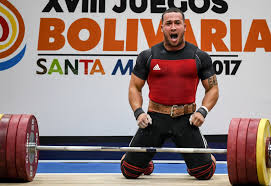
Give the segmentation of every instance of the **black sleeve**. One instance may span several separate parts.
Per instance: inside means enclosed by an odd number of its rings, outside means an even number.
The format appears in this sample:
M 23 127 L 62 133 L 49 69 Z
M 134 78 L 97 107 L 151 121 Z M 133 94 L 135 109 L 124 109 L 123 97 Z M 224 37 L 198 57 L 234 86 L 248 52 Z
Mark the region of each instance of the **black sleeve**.
M 198 49 L 196 53 L 196 58 L 198 58 L 200 65 L 199 63 L 200 67 L 198 73 L 199 78 L 202 80 L 204 80 L 214 75 L 215 73 L 213 68 L 212 61 L 211 57 L 205 52 Z
M 145 50 L 141 52 L 138 56 L 136 61 L 136 65 L 135 65 L 133 70 L 133 74 L 140 78 L 140 79 L 145 80 L 147 79 L 149 71 L 149 62 L 151 58 L 151 49 L 147 49 L 149 50 Z

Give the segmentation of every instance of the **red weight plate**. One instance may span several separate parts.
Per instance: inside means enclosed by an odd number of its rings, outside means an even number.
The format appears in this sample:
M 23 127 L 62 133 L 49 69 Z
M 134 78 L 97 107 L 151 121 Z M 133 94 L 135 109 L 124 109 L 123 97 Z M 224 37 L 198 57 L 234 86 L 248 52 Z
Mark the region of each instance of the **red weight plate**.
M 228 131 L 227 148 L 227 162 L 228 174 L 230 182 L 232 185 L 238 183 L 237 164 L 236 158 L 237 156 L 237 149 L 236 142 L 237 144 L 238 129 L 241 118 L 233 118 L 231 121 Z
M 246 184 L 248 181 L 246 171 L 246 144 L 247 132 L 250 120 L 249 118 L 242 118 L 239 124 L 238 131 L 237 142 L 236 147 L 237 145 L 237 156 L 236 154 L 237 166 L 238 184 Z
M 27 148 L 26 146 L 30 143 L 35 143 L 39 146 L 39 134 L 37 122 L 36 118 L 32 115 L 22 115 L 17 129 L 16 144 L 16 165 L 17 171 L 19 178 L 20 178 L 26 181 L 31 181 L 34 179 L 36 172 L 38 164 L 38 159 L 39 155 L 38 151 L 33 148 Z
M 1 178 L 5 178 L 7 177 L 6 170 L 6 143 L 8 128 L 9 123 L 11 116 L 12 115 L 6 114 L 1 118 L 0 123 L 0 176 Z
M 249 125 L 247 134 L 246 145 L 246 172 L 248 180 L 249 183 L 254 184 L 259 184 L 257 173 L 256 153 L 257 135 L 258 130 L 258 126 L 260 122 L 261 119 L 251 119 Z
M 16 137 L 17 129 L 21 116 L 22 115 L 12 115 L 12 116 L 9 123 L 7 137 L 7 146 L 6 157 L 7 169 L 7 173 L 9 178 L 18 178 L 18 176 L 16 168 Z

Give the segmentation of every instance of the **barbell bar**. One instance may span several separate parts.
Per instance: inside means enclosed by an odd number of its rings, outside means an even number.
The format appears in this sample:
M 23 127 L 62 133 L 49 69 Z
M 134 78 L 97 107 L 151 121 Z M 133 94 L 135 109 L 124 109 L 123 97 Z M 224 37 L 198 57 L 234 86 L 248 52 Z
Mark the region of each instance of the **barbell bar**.
M 180 153 L 204 153 L 227 154 L 227 165 L 230 184 L 252 184 L 269 185 L 271 178 L 271 174 L 270 170 L 271 164 L 271 127 L 268 119 L 238 118 L 233 118 L 230 123 L 228 132 L 227 149 L 193 148 L 166 148 L 144 147 L 121 147 L 99 146 L 43 146 L 39 144 L 39 133 L 37 120 L 34 115 L 19 114 L 0 114 L 0 149 L 0 183 L 2 178 L 13 179 L 21 179 L 27 181 L 31 181 L 34 179 L 38 165 L 39 151 L 94 151 L 137 152 L 157 152 Z
M 210 153 L 221 154 L 225 154 L 227 153 L 227 149 L 221 149 L 201 148 L 164 148 L 144 147 L 121 147 L 101 146 L 36 146 L 36 144 L 30 144 L 26 146 L 28 147 L 27 148 L 33 149 L 41 151 L 99 151 L 120 152 L 157 152 L 178 153 Z

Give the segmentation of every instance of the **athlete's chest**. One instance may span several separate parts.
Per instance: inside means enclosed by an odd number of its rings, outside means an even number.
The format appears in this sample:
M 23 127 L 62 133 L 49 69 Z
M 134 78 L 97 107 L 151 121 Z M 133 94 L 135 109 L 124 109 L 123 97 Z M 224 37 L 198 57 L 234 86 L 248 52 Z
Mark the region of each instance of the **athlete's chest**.
M 173 60 L 157 59 L 152 59 L 150 65 L 150 75 L 156 77 L 171 76 L 175 77 L 192 78 L 197 77 L 197 71 L 196 60 L 194 59 L 177 59 Z

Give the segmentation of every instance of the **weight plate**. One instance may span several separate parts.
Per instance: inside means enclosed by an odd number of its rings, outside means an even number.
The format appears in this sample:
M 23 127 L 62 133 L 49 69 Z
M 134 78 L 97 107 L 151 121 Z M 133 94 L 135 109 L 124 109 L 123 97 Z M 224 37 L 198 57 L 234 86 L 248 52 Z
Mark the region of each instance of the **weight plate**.
M 257 172 L 259 183 L 263 185 L 269 185 L 270 181 L 270 168 L 267 168 L 266 164 L 265 153 L 265 149 L 266 141 L 267 137 L 270 137 L 271 133 L 271 129 L 269 120 L 265 119 L 261 119 L 259 125 L 257 135 L 256 157 L 257 167 Z
M 233 118 L 231 121 L 228 131 L 227 148 L 227 163 L 228 173 L 229 179 L 231 184 L 236 184 L 238 183 L 237 160 L 236 162 L 237 154 L 237 148 L 236 143 L 237 145 L 237 140 L 239 124 L 241 120 L 240 118 Z
M 5 178 L 7 177 L 6 166 L 6 156 L 7 136 L 8 127 L 11 116 L 12 115 L 6 114 L 4 114 L 1 119 L 0 122 L 0 176 L 1 178 Z
M 236 144 L 237 149 L 236 160 L 237 166 L 238 184 L 245 184 L 248 182 L 247 177 L 246 171 L 243 170 L 246 170 L 246 146 L 247 130 L 249 125 L 250 119 L 248 118 L 242 118 L 240 121 L 238 129 L 237 143 Z
M 9 178 L 18 178 L 18 176 L 16 168 L 16 137 L 17 129 L 21 116 L 22 115 L 12 115 L 11 119 L 10 119 L 7 136 L 7 148 L 6 157 L 7 169 L 7 173 Z
M 270 150 L 271 144 L 271 137 L 269 137 L 266 139 L 265 154 L 266 164 L 267 168 L 271 168 L 271 158 L 270 160 L 271 156 L 271 151 L 270 153 L 271 148 Z
M 0 122 L 1 120 L 1 119 L 4 114 L 0 114 Z M 1 175 L 0 178 L 2 177 Z
M 29 143 L 35 143 L 39 146 L 39 134 L 37 122 L 36 118 L 32 115 L 22 115 L 18 126 L 16 140 L 16 165 L 17 171 L 19 178 L 21 178 L 26 181 L 32 181 L 35 176 L 38 164 L 38 159 L 39 155 L 38 151 L 34 148 L 28 148 Z
M 246 171 L 247 175 L 248 183 L 255 184 L 259 184 L 257 173 L 256 153 L 257 135 L 258 130 L 258 126 L 260 122 L 260 119 L 251 119 L 249 123 L 246 142 Z

